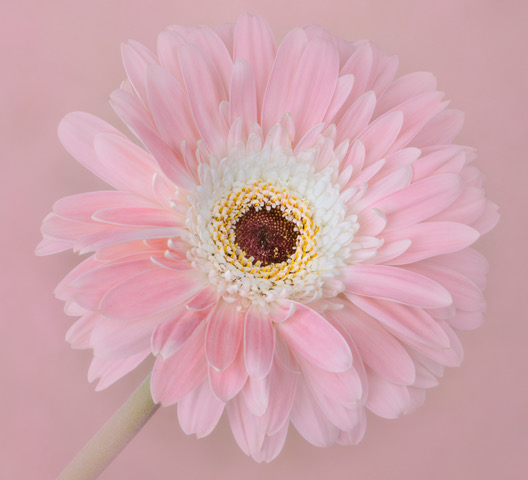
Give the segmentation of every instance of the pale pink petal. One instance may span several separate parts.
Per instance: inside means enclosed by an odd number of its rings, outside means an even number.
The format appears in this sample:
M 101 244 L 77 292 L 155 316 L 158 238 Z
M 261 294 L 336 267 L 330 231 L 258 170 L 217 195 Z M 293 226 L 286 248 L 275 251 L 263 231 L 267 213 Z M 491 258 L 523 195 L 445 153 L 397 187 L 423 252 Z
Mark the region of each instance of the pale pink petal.
M 135 91 L 144 104 L 147 105 L 146 80 L 146 73 L 148 65 L 154 65 L 158 64 L 158 60 L 154 54 L 140 43 L 135 41 L 130 41 L 127 43 L 122 45 L 122 55 L 124 67 L 128 77 Z
M 346 111 L 337 125 L 337 131 L 338 135 L 337 140 L 341 141 L 347 138 L 356 138 L 368 125 L 372 117 L 376 104 L 376 98 L 374 92 L 368 91 L 359 97 Z
M 341 404 L 354 405 L 359 403 L 363 394 L 363 386 L 360 378 L 354 368 L 350 368 L 344 372 L 335 373 L 324 370 L 309 362 L 302 361 L 301 366 L 304 377 L 311 387 L 313 391 L 317 391 L 322 393 L 327 397 Z
M 401 77 L 388 86 L 379 99 L 376 106 L 376 113 L 377 115 L 390 110 L 409 99 L 423 93 L 435 91 L 437 83 L 435 76 L 428 72 L 415 72 Z
M 339 321 L 352 338 L 363 362 L 384 378 L 392 382 L 400 384 L 413 384 L 415 377 L 414 363 L 402 345 L 377 322 L 371 317 L 354 307 L 347 307 L 347 310 L 330 312 L 329 315 Z
M 241 392 L 241 395 L 249 411 L 254 415 L 261 418 L 265 413 L 268 407 L 269 402 L 270 384 L 270 380 L 266 377 L 259 380 L 255 380 L 249 377 Z
M 340 431 L 338 437 L 336 441 L 338 444 L 350 446 L 355 445 L 361 441 L 366 431 L 367 421 L 366 422 L 365 408 L 361 407 L 355 410 L 352 414 L 356 416 L 355 425 L 353 429 L 346 431 Z
M 288 343 L 293 350 L 314 364 L 328 371 L 339 372 L 347 370 L 352 364 L 352 356 L 349 346 L 344 339 L 325 318 L 313 310 L 299 303 L 295 303 L 295 313 L 288 320 L 276 325 L 277 331 Z
M 413 338 L 420 342 L 439 348 L 448 348 L 450 345 L 449 340 L 444 331 L 432 317 L 425 311 L 421 309 L 389 301 L 358 296 L 349 296 L 350 300 L 361 309 L 379 321 L 392 331 L 398 332 L 409 338 Z
M 53 206 L 53 210 L 55 214 L 63 218 L 73 220 L 79 222 L 92 223 L 92 216 L 95 211 L 111 206 L 116 208 L 120 207 L 139 208 L 146 208 L 155 206 L 148 200 L 135 194 L 122 191 L 97 191 L 64 197 L 58 201 Z
M 295 395 L 297 379 L 298 375 L 284 368 L 275 360 L 269 376 L 269 392 L 268 407 L 264 416 L 263 423 L 268 434 L 272 435 L 278 432 L 284 425 L 288 423 L 290 413 Z
M 390 300 L 409 305 L 425 308 L 438 308 L 449 306 L 452 302 L 452 298 L 448 290 L 436 282 L 422 275 L 401 268 L 383 265 L 356 265 L 343 269 L 342 279 L 347 291 L 354 294 Z
M 376 202 L 372 206 L 381 210 L 385 213 L 388 221 L 387 229 L 393 229 L 400 228 L 417 223 L 431 217 L 446 208 L 455 201 L 462 191 L 460 176 L 452 174 L 439 174 L 414 183 Z
M 258 115 L 255 79 L 249 63 L 244 58 L 238 58 L 235 63 L 231 80 L 230 89 L 230 119 L 233 123 L 237 118 L 241 118 L 244 132 L 248 132 L 251 124 L 257 121 Z M 243 137 L 248 136 L 246 133 Z
M 96 391 L 100 391 L 108 387 L 138 366 L 150 353 L 148 349 L 133 356 L 122 359 L 110 359 L 110 360 L 94 357 L 90 365 L 88 376 L 88 381 L 91 382 L 98 378 L 100 379 L 95 389 Z
M 370 124 L 357 138 L 365 145 L 366 156 L 364 164 L 368 165 L 381 158 L 391 147 L 401 131 L 404 119 L 402 111 L 393 111 L 380 117 Z
M 150 114 L 145 109 L 138 100 L 127 92 L 119 89 L 113 92 L 111 96 L 110 103 L 116 113 L 123 121 L 142 142 L 151 153 L 155 159 L 159 167 L 168 178 L 177 185 L 183 188 L 190 189 L 194 184 L 191 177 L 187 173 L 182 163 L 180 156 L 175 152 L 160 138 Z
M 451 292 L 455 307 L 467 311 L 484 311 L 485 307 L 485 302 L 482 294 L 482 290 L 478 287 L 466 276 L 442 265 L 435 264 L 429 261 L 425 261 L 409 267 L 416 272 L 427 276 L 442 285 Z
M 368 376 L 369 386 L 369 394 L 366 405 L 368 409 L 377 415 L 384 418 L 396 418 L 409 412 L 412 407 L 412 400 L 409 391 L 409 387 L 392 383 L 382 378 L 375 373 L 371 371 Z
M 105 167 L 105 176 L 103 179 L 113 186 L 118 189 L 137 193 L 141 195 L 150 194 L 152 190 L 152 184 L 153 178 L 157 171 L 155 160 L 141 148 L 118 135 L 108 134 L 97 134 L 94 140 L 94 149 L 101 162 Z
M 209 383 L 215 395 L 221 400 L 225 402 L 229 401 L 237 395 L 246 383 L 248 376 L 244 361 L 243 348 L 239 348 L 234 361 L 225 369 L 220 371 L 209 365 L 208 369 Z
M 282 42 L 278 50 L 269 79 L 263 100 L 262 111 L 262 119 L 261 123 L 265 134 L 270 130 L 273 125 L 279 121 L 283 114 L 288 111 L 286 107 L 290 98 L 292 98 L 294 88 L 296 88 L 292 81 L 301 58 L 308 41 L 306 33 L 300 29 L 295 29 L 288 33 Z
M 349 97 L 349 101 L 354 101 L 365 92 L 369 90 L 367 87 L 371 72 L 373 60 L 373 50 L 372 45 L 368 42 L 358 42 L 357 48 L 355 50 L 349 57 L 343 66 L 340 71 L 340 75 L 349 74 L 353 74 L 355 79 L 352 92 Z
M 251 454 L 252 458 L 258 462 L 266 461 L 264 462 L 270 462 L 276 458 L 281 451 L 284 445 L 287 436 L 289 424 L 287 423 L 277 432 L 272 435 L 266 435 L 262 443 L 260 450 Z
M 221 371 L 225 369 L 232 363 L 236 356 L 243 337 L 244 323 L 244 318 L 241 312 L 237 311 L 235 304 L 220 301 L 213 309 L 209 315 L 205 344 L 206 354 L 208 362 L 215 368 Z
M 83 165 L 99 177 L 105 180 L 106 168 L 96 154 L 94 147 L 94 140 L 97 135 L 103 133 L 110 133 L 125 139 L 122 133 L 109 124 L 94 116 L 83 112 L 72 112 L 64 117 L 61 121 L 58 128 L 58 136 L 65 149 Z
M 442 145 L 451 143 L 453 139 L 457 136 L 461 129 L 463 124 L 464 118 L 463 112 L 456 110 L 444 110 L 437 115 L 432 119 L 428 123 L 416 137 L 412 140 L 411 145 L 420 148 L 431 145 Z
M 207 375 L 207 363 L 204 348 L 205 322 L 202 322 L 195 330 L 189 339 L 180 349 L 167 359 L 162 357 L 158 357 L 152 371 L 151 386 L 151 392 L 154 402 L 159 403 L 164 406 L 170 405 L 179 401 L 186 395 L 197 387 L 203 382 Z
M 170 314 L 172 318 L 158 325 L 153 331 L 151 341 L 151 345 L 153 354 L 168 358 L 174 353 L 181 348 L 196 329 L 206 318 L 207 312 L 202 312 L 188 311 L 181 305 Z
M 337 427 L 331 423 L 324 414 L 304 381 L 298 379 L 295 399 L 292 408 L 290 417 L 292 423 L 300 434 L 309 442 L 316 446 L 324 447 L 330 445 L 336 441 L 339 431 Z
M 94 350 L 94 355 L 109 360 L 133 356 L 140 352 L 146 351 L 150 351 L 151 339 L 152 332 L 162 320 L 160 318 L 152 317 L 148 319 L 142 319 L 131 322 L 125 322 L 104 317 L 94 326 L 90 340 L 90 345 Z
M 250 65 L 255 79 L 258 119 L 262 108 L 262 102 L 267 84 L 268 77 L 272 67 L 276 51 L 275 43 L 271 29 L 268 23 L 264 21 L 261 17 L 244 14 L 239 19 L 236 24 L 234 36 L 233 59 L 244 58 Z
M 454 252 L 467 247 L 476 241 L 480 235 L 478 231 L 464 224 L 453 222 L 434 221 L 421 223 L 389 232 L 384 234 L 385 241 L 389 242 L 407 239 L 411 240 L 411 246 L 401 255 L 390 262 L 394 265 L 401 265 L 416 262 L 434 256 Z
M 307 43 L 292 81 L 295 87 L 292 92 L 292 96 L 287 101 L 286 111 L 291 112 L 296 128 L 296 138 L 300 139 L 312 126 L 322 121 L 335 91 L 337 80 L 339 64 L 338 52 L 334 45 L 326 40 L 315 38 Z
M 188 100 L 184 89 L 176 79 L 169 73 L 165 69 L 158 66 L 151 66 L 147 72 L 147 90 L 150 109 L 161 137 L 172 149 L 179 150 L 182 141 L 186 140 L 193 148 L 197 148 L 194 139 L 198 138 L 198 135 Z
M 199 272 L 191 270 L 187 271 L 173 271 L 162 268 L 147 270 L 126 279 L 109 289 L 102 299 L 98 309 L 102 314 L 111 318 L 126 320 L 134 320 L 158 313 L 176 306 L 192 296 L 206 285 L 206 278 Z M 145 288 L 146 284 L 150 288 Z
M 221 78 L 226 92 L 228 91 L 233 65 L 231 54 L 226 45 L 214 30 L 209 27 L 203 25 L 196 28 L 188 28 L 176 25 L 169 26 L 171 32 L 176 34 L 181 39 L 182 43 L 190 44 L 198 46 L 212 61 Z
M 66 340 L 71 344 L 72 348 L 81 349 L 85 349 L 90 347 L 90 337 L 93 330 L 100 318 L 100 316 L 96 313 L 89 313 L 76 320 L 74 324 L 69 328 L 66 334 Z
M 190 45 L 182 45 L 178 50 L 178 56 L 192 112 L 197 129 L 210 151 L 221 157 L 226 149 L 226 141 L 227 133 L 224 129 L 219 110 L 220 103 L 226 99 L 226 94 L 220 77 L 216 68 L 207 55 L 197 47 Z
M 264 441 L 265 433 L 261 431 L 257 428 L 257 423 L 255 418 L 248 410 L 241 396 L 236 396 L 234 399 L 227 403 L 226 408 L 227 413 L 233 435 L 240 448 L 248 455 L 252 455 L 260 450 Z
M 178 403 L 178 418 L 183 431 L 187 434 L 195 434 L 199 438 L 209 435 L 217 424 L 224 410 L 225 404 L 214 396 L 207 382 L 206 380 L 182 398 Z
M 275 335 L 269 314 L 255 307 L 251 307 L 248 311 L 245 318 L 244 339 L 244 352 L 245 362 L 248 374 L 255 380 L 259 380 L 265 377 L 269 372 L 271 368 L 274 354 Z

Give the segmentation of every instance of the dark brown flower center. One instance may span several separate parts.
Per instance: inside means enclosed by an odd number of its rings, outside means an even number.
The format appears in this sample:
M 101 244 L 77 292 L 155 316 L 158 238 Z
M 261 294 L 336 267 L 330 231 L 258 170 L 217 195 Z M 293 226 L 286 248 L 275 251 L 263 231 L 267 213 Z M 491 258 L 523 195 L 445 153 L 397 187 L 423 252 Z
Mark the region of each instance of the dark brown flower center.
M 255 262 L 260 261 L 264 266 L 269 264 L 286 262 L 296 249 L 297 238 L 299 234 L 294 223 L 285 218 L 280 210 L 275 208 L 268 210 L 265 207 L 258 210 L 251 206 L 246 212 L 241 215 L 234 227 L 235 233 L 235 240 L 241 250 L 245 252 L 247 258 L 253 256 Z

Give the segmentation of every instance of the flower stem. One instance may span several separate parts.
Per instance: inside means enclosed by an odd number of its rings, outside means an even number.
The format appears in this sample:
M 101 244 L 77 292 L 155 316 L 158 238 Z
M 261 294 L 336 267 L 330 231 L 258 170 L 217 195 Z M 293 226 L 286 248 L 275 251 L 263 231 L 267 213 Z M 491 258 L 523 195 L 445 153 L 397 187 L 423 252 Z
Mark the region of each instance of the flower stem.
M 62 472 L 56 480 L 92 480 L 98 477 L 158 409 L 159 405 L 153 402 L 150 392 L 150 374 L 127 401 L 74 458 L 68 466 Z

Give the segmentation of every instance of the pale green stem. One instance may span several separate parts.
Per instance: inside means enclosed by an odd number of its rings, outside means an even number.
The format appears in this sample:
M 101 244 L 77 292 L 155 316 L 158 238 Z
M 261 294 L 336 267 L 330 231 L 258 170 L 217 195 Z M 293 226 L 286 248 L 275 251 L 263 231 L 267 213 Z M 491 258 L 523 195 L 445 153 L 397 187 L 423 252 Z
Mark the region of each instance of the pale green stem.
M 56 480 L 92 480 L 98 477 L 158 409 L 159 405 L 153 402 L 150 391 L 150 374 L 127 401 L 76 456 Z

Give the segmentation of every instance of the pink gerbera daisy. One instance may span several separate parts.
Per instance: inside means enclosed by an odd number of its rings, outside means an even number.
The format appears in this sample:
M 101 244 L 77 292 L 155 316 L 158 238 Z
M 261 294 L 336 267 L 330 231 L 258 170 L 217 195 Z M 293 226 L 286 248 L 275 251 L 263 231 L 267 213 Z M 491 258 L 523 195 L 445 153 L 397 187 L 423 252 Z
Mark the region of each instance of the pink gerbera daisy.
M 431 74 L 418 72 L 394 80 L 398 62 L 368 42 L 347 42 L 315 26 L 290 31 L 277 49 L 269 25 L 259 17 L 244 15 L 235 23 L 216 29 L 172 26 L 158 36 L 157 55 L 134 41 L 123 46 L 123 60 L 128 79 L 111 96 L 112 107 L 146 148 L 141 148 L 109 124 L 87 113 L 69 113 L 59 125 L 59 136 L 66 149 L 80 162 L 116 190 L 87 193 L 60 199 L 43 223 L 39 255 L 71 249 L 81 254 L 92 253 L 57 286 L 56 295 L 66 302 L 66 313 L 80 317 L 66 334 L 73 347 L 94 349 L 88 379 L 99 379 L 98 390 L 107 387 L 151 355 L 156 357 L 151 379 L 152 399 L 164 406 L 176 404 L 182 430 L 202 437 L 212 431 L 225 409 L 238 446 L 258 461 L 271 461 L 282 449 L 290 423 L 313 445 L 356 444 L 366 428 L 365 409 L 388 419 L 409 412 L 423 402 L 426 389 L 435 385 L 445 366 L 458 366 L 463 352 L 454 330 L 479 326 L 485 306 L 482 293 L 487 265 L 482 256 L 468 247 L 498 222 L 497 208 L 484 197 L 481 174 L 470 163 L 476 156 L 471 148 L 450 144 L 462 125 L 462 113 L 449 109 Z

